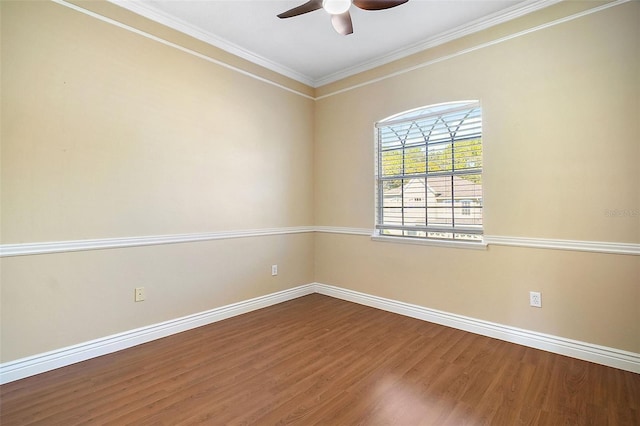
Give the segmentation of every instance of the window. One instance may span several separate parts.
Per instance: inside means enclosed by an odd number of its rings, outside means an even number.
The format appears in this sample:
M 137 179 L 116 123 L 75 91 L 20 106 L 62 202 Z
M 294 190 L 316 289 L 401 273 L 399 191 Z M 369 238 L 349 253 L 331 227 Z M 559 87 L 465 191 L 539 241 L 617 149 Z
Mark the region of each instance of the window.
M 376 206 L 376 235 L 431 239 L 481 242 L 483 229 L 482 196 L 482 125 L 481 108 L 478 101 L 465 101 L 427 106 L 398 114 L 377 123 Z

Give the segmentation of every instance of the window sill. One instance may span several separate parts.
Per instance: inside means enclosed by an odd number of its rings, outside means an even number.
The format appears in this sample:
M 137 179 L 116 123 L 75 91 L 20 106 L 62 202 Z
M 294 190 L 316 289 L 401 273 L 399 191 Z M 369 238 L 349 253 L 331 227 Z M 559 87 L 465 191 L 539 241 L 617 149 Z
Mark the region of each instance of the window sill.
M 384 236 L 375 234 L 370 237 L 374 241 L 405 244 L 419 245 L 441 247 L 467 249 L 486 250 L 488 245 L 484 240 L 480 242 L 454 241 L 428 239 L 404 237 Z

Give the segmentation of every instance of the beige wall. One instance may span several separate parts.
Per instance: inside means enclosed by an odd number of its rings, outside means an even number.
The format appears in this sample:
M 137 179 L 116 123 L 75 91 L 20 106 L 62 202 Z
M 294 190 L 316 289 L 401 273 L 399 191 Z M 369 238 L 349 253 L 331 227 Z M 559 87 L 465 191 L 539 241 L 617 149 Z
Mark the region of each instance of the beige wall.
M 368 84 L 367 77 L 384 75 L 380 70 L 350 79 L 353 89 L 342 92 L 343 82 L 320 90 L 324 95 L 316 105 L 315 175 L 315 212 L 317 225 L 373 229 L 374 221 L 373 161 L 374 155 L 373 123 L 398 112 L 439 102 L 480 99 L 483 109 L 485 231 L 486 235 L 633 243 L 640 243 L 640 123 L 640 30 L 640 3 L 632 2 L 459 55 L 461 42 L 465 50 L 489 41 L 486 32 L 438 48 L 441 56 L 449 58 L 418 69 Z M 492 246 L 486 251 L 410 246 L 373 241 L 366 237 L 323 234 L 316 236 L 316 281 L 476 318 L 640 353 L 640 257 Z M 521 21 L 512 31 L 519 32 L 539 23 L 541 14 L 556 18 L 558 9 L 550 8 Z M 528 307 L 528 291 L 542 291 L 543 309 Z M 607 216 L 606 211 L 615 209 L 631 213 L 622 217 Z M 408 58 L 405 67 L 420 65 Z M 396 72 L 394 63 L 385 68 Z M 489 33 L 501 33 L 498 27 Z
M 311 185 L 313 101 L 69 9 L 49 2 L 3 2 L 2 90 L 3 188 L 2 233 L 3 243 L 183 233 L 282 226 L 309 225 L 312 220 Z
M 51 2 L 2 2 L 2 244 L 197 233 L 310 225 L 313 221 L 311 173 L 314 101 Z M 62 254 L 2 258 L 2 358 L 4 362 L 313 282 L 313 234 L 303 234 Z M 146 286 L 147 301 L 133 303 L 133 288 Z M 279 275 L 272 278 L 270 264 L 279 264 Z
M 486 235 L 640 243 L 640 217 L 607 217 L 605 210 L 640 210 L 639 39 L 640 4 L 632 2 L 496 44 L 348 91 L 334 92 L 449 55 L 590 7 L 586 2 L 569 2 L 315 90 L 102 2 L 75 2 L 84 7 L 281 85 L 270 84 L 53 3 L 2 1 L 1 244 L 163 235 L 313 225 L 373 228 L 373 123 L 392 114 L 422 105 L 461 99 L 481 99 L 484 113 Z M 5 362 L 282 290 L 315 281 L 499 323 L 640 353 L 640 259 L 635 256 L 492 246 L 482 251 L 375 242 L 364 236 L 308 233 L 155 246 L 3 258 L 1 262 L 1 362 Z M 528 290 L 542 291 L 544 308 L 528 308 Z M 147 301 L 133 303 L 133 287 L 146 286 Z M 279 275 L 271 278 L 269 264 L 279 264 Z M 319 96 L 317 101 L 282 88 Z

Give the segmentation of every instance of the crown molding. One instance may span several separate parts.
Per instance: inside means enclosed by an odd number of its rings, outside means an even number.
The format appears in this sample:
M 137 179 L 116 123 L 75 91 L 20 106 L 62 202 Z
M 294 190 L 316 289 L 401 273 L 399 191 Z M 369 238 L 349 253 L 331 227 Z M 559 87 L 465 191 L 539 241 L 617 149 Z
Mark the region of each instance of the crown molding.
M 122 0 L 106 0 L 116 5 L 139 15 L 200 40 L 256 64 L 312 87 L 316 88 L 388 63 L 465 36 L 528 14 L 560 2 L 562 0 L 529 0 L 511 7 L 442 33 L 427 40 L 402 48 L 370 61 L 364 62 L 318 79 L 310 77 L 241 47 L 223 38 L 201 29 L 142 2 Z
M 542 9 L 558 3 L 563 0 L 530 0 L 481 18 L 475 20 L 471 22 L 442 33 L 423 41 L 404 47 L 372 60 L 363 62 L 335 73 L 330 74 L 314 81 L 314 87 L 319 87 L 386 64 L 463 37 L 520 17 Z
M 315 79 L 243 48 L 221 37 L 212 34 L 139 1 L 117 0 L 106 0 L 110 3 L 211 45 L 260 66 L 313 88 L 317 88 L 389 63 L 460 38 L 520 17 L 559 3 L 564 0 L 529 0 L 440 34 L 421 42 L 402 48 L 369 61 L 364 62 L 320 78 Z M 197 52 L 177 46 L 173 43 L 145 33 L 68 3 L 64 0 L 51 0 L 57 3 L 83 12 L 95 17 L 180 49 L 184 51 L 222 65 L 225 64 Z M 364 84 L 360 84 L 343 90 L 318 97 L 309 96 L 259 77 L 227 64 L 228 67 L 314 100 L 320 99 L 380 80 L 375 79 Z M 614 0 L 609 3 L 595 7 L 567 18 L 554 21 L 554 25 L 627 2 L 631 0 Z M 542 25 L 535 29 L 542 29 L 551 25 Z M 382 78 L 384 79 L 397 74 L 393 73 Z M 531 31 L 525 31 L 517 34 L 525 34 Z M 419 68 L 430 63 L 418 65 Z M 439 62 L 449 57 L 434 61 Z M 505 40 L 513 37 L 504 37 Z
M 463 55 L 501 43 L 542 30 L 561 24 L 626 3 L 633 0 L 614 0 L 608 3 L 549 22 L 495 39 L 446 55 L 437 57 L 394 72 L 386 73 L 379 77 L 371 79 L 330 92 L 314 98 L 316 101 L 340 94 L 401 75 Z M 345 74 L 342 78 L 348 77 Z M 383 66 L 383 63 L 378 64 Z M 360 70 L 365 71 L 366 69 Z
M 227 63 L 204 54 L 187 48 L 149 33 L 143 31 L 84 8 L 75 4 L 62 0 L 49 0 L 55 3 L 114 26 L 157 42 L 180 51 L 194 56 L 209 62 L 234 71 L 267 84 L 271 85 L 311 100 L 316 100 L 316 98 L 276 82 Z
M 302 83 L 314 87 L 314 80 L 305 75 L 243 48 L 223 38 L 210 33 L 148 5 L 138 1 L 116 0 L 106 0 L 111 3 L 144 17 L 168 27 L 223 50 L 241 58 Z

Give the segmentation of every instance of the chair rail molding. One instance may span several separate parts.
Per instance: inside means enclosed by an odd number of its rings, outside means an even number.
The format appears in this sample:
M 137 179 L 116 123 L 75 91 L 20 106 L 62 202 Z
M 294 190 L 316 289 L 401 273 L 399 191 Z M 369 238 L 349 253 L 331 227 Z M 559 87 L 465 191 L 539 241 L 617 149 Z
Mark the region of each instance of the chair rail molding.
M 528 237 L 500 236 L 496 236 L 484 235 L 484 241 L 489 245 L 495 245 L 521 247 L 563 250 L 616 254 L 631 255 L 640 255 L 640 244 L 632 243 L 607 242 L 555 239 L 532 238 Z
M 330 226 L 299 226 L 297 227 L 287 227 L 238 230 L 198 233 L 95 239 L 64 241 L 21 243 L 0 245 L 0 257 L 8 257 L 94 250 L 196 242 L 229 239 L 316 232 L 321 233 L 375 237 L 373 228 L 365 228 Z M 640 243 L 605 242 L 507 236 L 484 235 L 481 249 L 491 245 L 562 250 L 628 255 L 640 255 Z M 395 238 L 388 241 L 397 242 L 403 242 L 401 238 Z M 456 247 L 455 246 L 443 244 L 447 247 Z
M 239 230 L 184 234 L 179 234 L 133 237 L 94 239 L 66 241 L 42 242 L 11 244 L 0 245 L 0 257 L 5 257 L 81 251 L 146 246 L 155 245 L 185 243 L 238 238 L 292 234 L 313 232 L 315 228 L 306 226 L 298 227 L 266 228 L 261 229 Z

